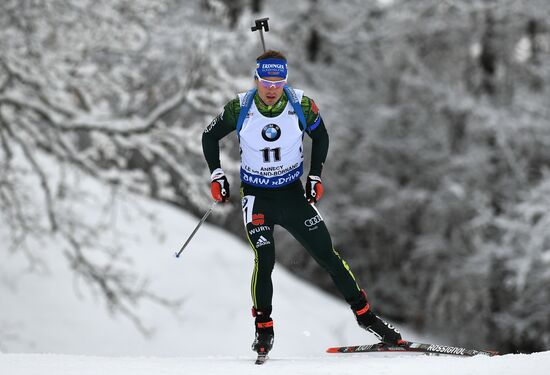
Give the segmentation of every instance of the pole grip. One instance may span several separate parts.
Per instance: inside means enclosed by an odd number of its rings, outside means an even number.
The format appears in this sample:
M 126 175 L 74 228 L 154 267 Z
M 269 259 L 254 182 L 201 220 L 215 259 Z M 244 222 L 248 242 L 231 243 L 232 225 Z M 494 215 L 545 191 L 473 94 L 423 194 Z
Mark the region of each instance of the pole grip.
M 264 29 L 267 33 L 269 31 L 269 27 L 268 22 L 269 18 L 262 18 L 260 19 L 256 19 L 255 22 L 255 26 L 251 27 L 251 31 L 253 32 L 258 31 L 260 32 L 260 37 L 262 45 L 263 51 L 266 52 L 265 42 L 263 33 Z

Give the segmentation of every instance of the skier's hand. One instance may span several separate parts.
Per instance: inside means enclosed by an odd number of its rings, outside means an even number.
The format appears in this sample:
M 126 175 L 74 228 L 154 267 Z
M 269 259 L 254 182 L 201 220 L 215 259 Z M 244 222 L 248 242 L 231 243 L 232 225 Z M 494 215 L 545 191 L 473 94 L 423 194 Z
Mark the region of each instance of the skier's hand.
M 305 191 L 306 193 L 306 198 L 309 203 L 314 203 L 318 202 L 321 198 L 323 194 L 323 188 L 321 179 L 319 176 L 309 175 L 307 178 Z
M 213 198 L 218 202 L 225 202 L 229 199 L 230 195 L 229 184 L 227 179 L 222 169 L 218 168 L 214 170 L 211 176 L 211 193 Z

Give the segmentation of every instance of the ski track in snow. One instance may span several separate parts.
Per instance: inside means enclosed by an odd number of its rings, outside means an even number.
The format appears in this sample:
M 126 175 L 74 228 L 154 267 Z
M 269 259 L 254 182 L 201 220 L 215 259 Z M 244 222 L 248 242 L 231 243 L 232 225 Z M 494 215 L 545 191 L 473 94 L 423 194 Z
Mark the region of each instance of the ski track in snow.
M 125 357 L 117 358 L 48 354 L 0 354 L 0 375 L 96 375 L 100 374 L 119 375 L 204 375 L 212 374 L 221 375 L 244 375 L 248 374 L 281 375 L 302 375 L 373 374 L 380 375 L 405 373 L 409 375 L 470 375 L 482 375 L 487 374 L 512 375 L 542 373 L 550 367 L 550 352 L 544 352 L 527 355 L 508 355 L 500 357 L 486 357 L 458 358 L 446 356 L 404 355 L 375 354 L 329 355 L 314 357 L 282 357 L 274 356 L 261 366 L 254 365 L 254 357 L 218 357 L 186 358 L 182 357 L 166 358 Z

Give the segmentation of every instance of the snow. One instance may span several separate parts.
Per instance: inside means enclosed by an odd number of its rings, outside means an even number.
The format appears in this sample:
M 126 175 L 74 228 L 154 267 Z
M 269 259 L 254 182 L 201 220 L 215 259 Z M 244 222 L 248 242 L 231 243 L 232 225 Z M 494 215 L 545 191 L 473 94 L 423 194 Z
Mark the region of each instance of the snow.
M 539 373 L 550 364 L 550 352 L 528 355 L 509 355 L 497 357 L 454 358 L 450 357 L 402 356 L 377 355 L 373 354 L 345 356 L 333 356 L 329 355 L 314 357 L 282 357 L 274 355 L 261 367 L 254 365 L 251 356 L 234 357 L 158 358 L 149 357 L 123 358 L 45 354 L 0 354 L 0 370 L 1 374 L 20 375 L 41 375 L 45 374 L 66 375 L 95 375 L 99 374 L 120 375 L 146 375 L 157 374 L 168 375 L 175 374 L 196 375 L 209 374 L 240 375 L 261 373 L 265 375 L 279 375 L 283 374 L 302 375 L 308 374 L 323 375 L 351 374 L 366 373 L 380 375 L 401 373 L 405 372 L 410 375 L 428 375 L 432 374 L 461 375 L 497 374 L 508 375 Z

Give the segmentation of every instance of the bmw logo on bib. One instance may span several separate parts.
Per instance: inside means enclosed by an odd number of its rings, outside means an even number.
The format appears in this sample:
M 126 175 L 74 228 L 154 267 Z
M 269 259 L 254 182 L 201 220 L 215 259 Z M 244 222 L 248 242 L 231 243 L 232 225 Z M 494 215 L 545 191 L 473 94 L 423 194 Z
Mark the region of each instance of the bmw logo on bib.
M 275 141 L 279 139 L 281 135 L 281 131 L 279 126 L 275 124 L 268 124 L 263 128 L 262 132 L 262 136 L 264 140 L 271 142 Z

